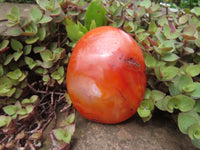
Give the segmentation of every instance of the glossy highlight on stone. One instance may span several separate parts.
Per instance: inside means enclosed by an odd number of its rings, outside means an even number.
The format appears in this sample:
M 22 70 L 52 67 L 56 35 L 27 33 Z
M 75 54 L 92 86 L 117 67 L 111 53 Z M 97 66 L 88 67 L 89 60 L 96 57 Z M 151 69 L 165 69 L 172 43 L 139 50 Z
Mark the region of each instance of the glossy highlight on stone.
M 67 69 L 67 90 L 74 106 L 81 115 L 90 120 L 102 123 L 111 124 L 122 122 L 129 118 L 136 113 L 137 109 L 144 97 L 146 85 L 145 63 L 141 49 L 132 37 L 120 29 L 107 26 L 103 26 L 94 29 L 86 33 L 78 42 L 73 50 Z

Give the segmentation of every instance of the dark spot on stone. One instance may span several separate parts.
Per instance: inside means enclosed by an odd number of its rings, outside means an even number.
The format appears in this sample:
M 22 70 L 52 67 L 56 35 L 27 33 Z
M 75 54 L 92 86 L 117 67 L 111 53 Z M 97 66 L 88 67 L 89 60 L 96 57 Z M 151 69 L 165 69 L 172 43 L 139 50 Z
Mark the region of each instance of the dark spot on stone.
M 130 57 L 125 59 L 124 58 L 124 62 L 130 66 L 139 67 L 140 65 L 134 58 Z

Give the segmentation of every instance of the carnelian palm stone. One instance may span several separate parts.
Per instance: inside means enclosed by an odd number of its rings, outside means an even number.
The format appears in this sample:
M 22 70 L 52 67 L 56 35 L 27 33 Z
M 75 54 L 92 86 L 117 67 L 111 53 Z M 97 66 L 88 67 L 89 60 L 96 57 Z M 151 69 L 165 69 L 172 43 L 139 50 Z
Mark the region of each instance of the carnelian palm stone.
M 132 37 L 123 31 L 114 27 L 105 26 L 94 29 L 86 33 L 78 42 L 73 50 L 68 66 L 67 73 L 67 86 L 68 92 L 74 106 L 82 116 L 90 120 L 102 123 L 112 124 L 121 122 L 129 118 L 136 113 L 137 109 L 144 97 L 146 85 L 145 63 L 141 49 Z

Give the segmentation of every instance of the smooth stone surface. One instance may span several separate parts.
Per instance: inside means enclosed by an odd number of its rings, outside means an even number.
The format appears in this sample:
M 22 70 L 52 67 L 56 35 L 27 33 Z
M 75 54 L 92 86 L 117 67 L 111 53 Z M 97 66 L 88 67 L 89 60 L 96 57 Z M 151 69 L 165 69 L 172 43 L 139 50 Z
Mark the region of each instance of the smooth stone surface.
M 187 136 L 182 134 L 179 130 L 176 123 L 170 116 L 165 113 L 160 112 L 156 112 L 153 117 L 150 121 L 145 123 L 136 115 L 124 122 L 119 124 L 113 125 L 106 125 L 93 122 L 89 121 L 83 118 L 78 112 L 76 118 L 76 130 L 72 140 L 71 150 L 197 150 L 192 144 L 190 140 Z

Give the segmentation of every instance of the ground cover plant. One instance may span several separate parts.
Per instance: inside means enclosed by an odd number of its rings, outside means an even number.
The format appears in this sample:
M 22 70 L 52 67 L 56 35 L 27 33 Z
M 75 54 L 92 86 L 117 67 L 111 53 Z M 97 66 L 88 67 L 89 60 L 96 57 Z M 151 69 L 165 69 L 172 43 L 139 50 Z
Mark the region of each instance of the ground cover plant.
M 1 138 L 0 143 L 0 149 L 22 148 L 29 149 L 39 149 L 42 145 L 42 137 L 46 127 L 53 119 L 54 123 L 52 130 L 49 134 L 51 137 L 53 145 L 59 149 L 69 149 L 71 137 L 75 129 L 74 119 L 75 117 L 74 110 L 66 90 L 65 77 L 67 66 L 72 50 L 76 43 L 85 33 L 94 28 L 106 25 L 113 26 L 122 29 L 132 36 L 138 43 L 142 49 L 145 58 L 147 79 L 147 87 L 144 100 L 137 111 L 139 115 L 145 122 L 151 119 L 154 109 L 158 109 L 172 115 L 177 121 L 177 125 L 182 133 L 188 135 L 195 147 L 200 148 L 200 82 L 199 78 L 200 70 L 200 7 L 195 7 L 188 11 L 180 10 L 174 13 L 169 11 L 169 6 L 156 4 L 148 0 L 124 3 L 114 0 L 109 1 L 103 0 L 93 0 L 90 4 L 87 1 L 79 0 L 68 1 L 64 0 L 37 0 L 37 7 L 31 8 L 30 18 L 21 18 L 18 7 L 13 7 L 11 11 L 7 16 L 12 37 L 0 37 L 0 129 Z M 60 111 L 66 114 L 66 119 L 62 122 L 56 123 L 56 113 Z

